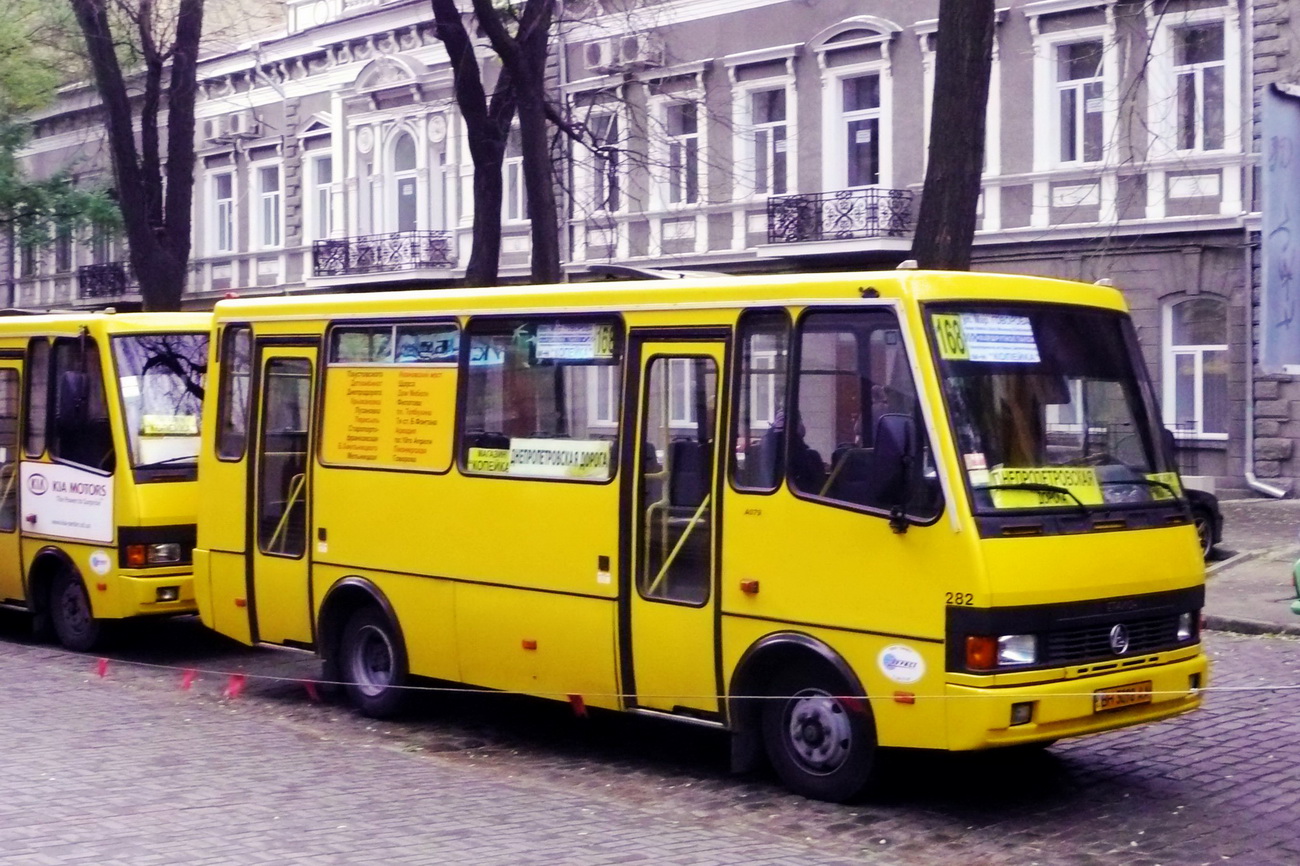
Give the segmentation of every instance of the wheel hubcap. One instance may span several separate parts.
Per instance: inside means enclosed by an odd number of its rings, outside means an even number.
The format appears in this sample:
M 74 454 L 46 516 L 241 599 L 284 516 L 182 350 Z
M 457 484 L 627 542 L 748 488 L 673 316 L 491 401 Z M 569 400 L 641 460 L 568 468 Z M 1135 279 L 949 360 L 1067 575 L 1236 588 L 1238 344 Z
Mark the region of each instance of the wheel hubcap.
M 73 631 L 80 633 L 86 629 L 91 619 L 87 603 L 83 594 L 77 586 L 69 585 L 64 591 L 60 600 L 63 620 L 66 627 Z
M 359 633 L 352 661 L 353 680 L 364 694 L 372 697 L 380 694 L 393 683 L 394 654 L 392 645 L 387 635 L 380 629 L 374 626 L 365 626 Z
M 833 772 L 844 764 L 852 746 L 852 731 L 851 722 L 843 706 L 832 696 L 820 690 L 805 690 L 794 697 L 789 708 L 788 724 L 789 742 L 792 753 L 800 763 L 812 772 L 826 774 Z

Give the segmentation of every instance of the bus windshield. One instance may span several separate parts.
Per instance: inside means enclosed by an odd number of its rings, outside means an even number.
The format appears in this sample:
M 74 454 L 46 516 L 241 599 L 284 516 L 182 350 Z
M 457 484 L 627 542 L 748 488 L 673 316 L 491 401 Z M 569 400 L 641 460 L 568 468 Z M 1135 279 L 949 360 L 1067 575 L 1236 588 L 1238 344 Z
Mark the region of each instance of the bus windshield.
M 165 333 L 115 336 L 112 341 L 132 462 L 134 468 L 143 469 L 165 466 L 193 466 L 197 463 L 202 405 L 207 367 L 208 334 L 204 333 Z
M 930 332 L 934 336 L 942 389 L 964 473 L 977 513 L 1043 507 L 1082 508 L 1174 500 L 1179 494 L 1177 476 L 1163 447 L 1154 403 L 1128 319 L 1118 313 L 1074 307 L 1027 305 L 929 305 Z

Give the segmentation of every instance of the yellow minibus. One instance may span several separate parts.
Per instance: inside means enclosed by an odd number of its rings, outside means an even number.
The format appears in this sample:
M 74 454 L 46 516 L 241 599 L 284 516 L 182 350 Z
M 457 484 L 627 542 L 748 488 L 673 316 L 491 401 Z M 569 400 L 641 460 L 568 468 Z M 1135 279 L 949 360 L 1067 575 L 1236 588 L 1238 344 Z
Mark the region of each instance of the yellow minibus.
M 843 801 L 867 785 L 879 746 L 958 750 L 1034 744 L 1166 718 L 1198 706 L 1207 668 L 1199 633 L 1204 566 L 1122 295 L 1108 287 L 1026 277 L 902 270 L 892 272 L 718 278 L 220 301 L 216 308 L 211 361 L 217 401 L 205 416 L 195 594 L 204 623 L 239 640 L 314 649 L 364 714 L 392 714 L 416 676 L 727 728 L 739 768 L 767 758 L 789 788 L 811 797 Z
M 0 604 L 31 612 L 37 633 L 55 637 L 69 649 L 87 651 L 99 645 L 109 622 L 134 617 L 195 612 L 191 566 L 196 534 L 197 460 L 211 318 L 208 314 L 61 313 L 28 315 L 11 312 L 0 317 Z

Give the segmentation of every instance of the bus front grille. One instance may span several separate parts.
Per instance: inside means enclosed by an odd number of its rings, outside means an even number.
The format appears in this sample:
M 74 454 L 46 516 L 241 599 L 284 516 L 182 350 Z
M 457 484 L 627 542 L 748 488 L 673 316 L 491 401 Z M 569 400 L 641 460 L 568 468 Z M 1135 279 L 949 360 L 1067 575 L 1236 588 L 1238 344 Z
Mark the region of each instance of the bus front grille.
M 1128 647 L 1122 654 L 1117 654 L 1112 647 L 1111 632 L 1116 624 L 1112 622 L 1050 632 L 1045 637 L 1046 648 L 1044 662 L 1051 664 L 1068 664 L 1109 659 L 1174 648 L 1180 645 L 1177 637 L 1178 615 L 1161 615 L 1122 623 L 1127 633 Z

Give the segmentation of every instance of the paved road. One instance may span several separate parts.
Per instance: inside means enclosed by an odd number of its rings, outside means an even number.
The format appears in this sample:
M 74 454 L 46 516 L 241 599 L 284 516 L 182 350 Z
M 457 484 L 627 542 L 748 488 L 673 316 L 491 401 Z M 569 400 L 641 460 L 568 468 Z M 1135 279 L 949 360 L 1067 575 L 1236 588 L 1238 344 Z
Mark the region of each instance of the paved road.
M 564 706 L 498 695 L 428 697 L 401 723 L 368 722 L 329 702 L 313 703 L 296 679 L 318 672 L 308 655 L 242 648 L 204 632 L 192 620 L 163 624 L 117 650 L 116 658 L 250 673 L 239 698 L 222 698 L 228 678 L 202 673 L 186 692 L 180 670 L 112 663 L 99 678 L 95 659 L 28 644 L 13 621 L 0 619 L 0 729 L 6 748 L 0 780 L 0 856 L 6 864 L 93 863 L 150 864 L 346 863 L 575 864 L 649 863 L 718 864 L 950 863 L 955 864 L 1293 864 L 1300 861 L 1296 816 L 1300 809 L 1300 690 L 1215 692 L 1201 712 L 1178 721 L 1061 744 L 1045 755 L 899 756 L 892 760 L 879 793 L 855 805 L 839 806 L 804 801 L 765 778 L 739 779 L 726 774 L 726 739 L 710 732 L 608 714 L 577 720 Z M 1300 686 L 1300 641 L 1210 634 L 1217 687 Z

